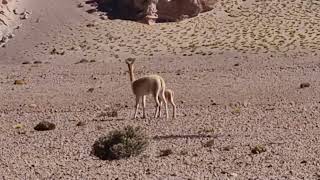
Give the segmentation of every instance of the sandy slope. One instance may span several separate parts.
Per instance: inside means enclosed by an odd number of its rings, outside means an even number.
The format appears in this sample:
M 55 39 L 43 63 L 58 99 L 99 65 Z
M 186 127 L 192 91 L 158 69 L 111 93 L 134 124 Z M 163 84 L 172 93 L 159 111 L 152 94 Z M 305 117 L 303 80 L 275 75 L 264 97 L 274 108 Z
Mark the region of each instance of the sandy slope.
M 319 27 L 319 4 L 302 1 L 247 1 L 225 0 L 220 2 L 215 9 L 196 18 L 177 23 L 148 26 L 139 23 L 117 20 L 112 21 L 100 19 L 97 14 L 88 15 L 85 11 L 91 7 L 77 8 L 78 1 L 68 0 L 33 0 L 24 6 L 33 13 L 6 48 L 0 49 L 0 136 L 0 175 L 1 179 L 188 179 L 320 179 L 320 163 L 319 151 L 320 85 L 319 36 L 316 31 Z M 150 118 L 153 111 L 152 97 L 148 102 L 148 119 L 131 120 L 134 102 L 129 83 L 127 68 L 123 60 L 127 57 L 137 57 L 136 75 L 141 76 L 145 74 L 158 73 L 166 79 L 167 86 L 175 90 L 178 109 L 178 118 L 174 120 L 156 119 Z M 143 155 L 131 159 L 109 162 L 100 160 L 90 155 L 91 147 L 95 139 L 113 129 L 121 128 L 128 124 L 142 126 L 153 140 L 147 150 Z M 41 120 L 56 122 L 57 130 L 44 132 L 34 132 L 33 127 Z M 256 155 L 251 153 L 251 148 L 258 145 L 266 147 L 267 151 Z M 158 157 L 160 150 L 171 148 L 175 153 L 167 157 Z M 118 110 L 118 118 L 112 118 L 100 115 L 111 110 Z M 26 85 L 14 85 L 14 80 L 23 79 Z M 95 60 L 95 62 L 74 64 L 82 59 Z M 25 61 L 41 61 L 42 64 L 21 64 Z M 210 147 L 204 147 L 205 143 L 214 138 L 214 144 Z M 310 83 L 310 87 L 301 89 L 300 84 L 306 82 Z M 79 121 L 85 122 L 86 126 L 76 127 Z M 21 130 L 13 127 L 18 124 L 23 124 Z M 94 88 L 93 92 L 88 92 L 88 88 Z

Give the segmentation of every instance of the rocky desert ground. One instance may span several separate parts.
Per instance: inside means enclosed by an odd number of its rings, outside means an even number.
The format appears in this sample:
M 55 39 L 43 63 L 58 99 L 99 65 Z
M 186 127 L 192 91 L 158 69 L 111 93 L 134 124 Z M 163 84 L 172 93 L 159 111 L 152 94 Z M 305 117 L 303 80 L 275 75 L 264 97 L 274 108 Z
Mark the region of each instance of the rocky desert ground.
M 219 0 L 212 11 L 201 14 L 194 18 L 175 23 L 162 23 L 151 26 L 131 21 L 110 20 L 101 12 L 94 12 L 90 5 L 81 0 L 31 0 L 15 2 L 16 12 L 28 12 L 28 18 L 16 18 L 21 27 L 13 30 L 14 36 L 0 51 L 0 179 L 166 179 L 170 180 L 199 179 L 293 179 L 320 180 L 320 1 L 316 0 Z M 167 87 L 174 90 L 177 113 L 177 119 L 153 118 L 154 104 L 152 97 L 148 97 L 147 106 L 148 119 L 132 119 L 135 103 L 125 62 L 128 57 L 136 58 L 135 76 L 140 77 L 147 74 L 160 74 L 166 81 Z M 95 140 L 113 130 L 122 128 L 127 125 L 141 126 L 151 139 L 147 150 L 139 156 L 115 161 L 102 161 L 90 153 Z M 55 130 L 39 132 L 33 129 L 40 121 L 49 121 L 56 125 Z M 165 156 L 161 156 L 162 150 L 172 150 Z

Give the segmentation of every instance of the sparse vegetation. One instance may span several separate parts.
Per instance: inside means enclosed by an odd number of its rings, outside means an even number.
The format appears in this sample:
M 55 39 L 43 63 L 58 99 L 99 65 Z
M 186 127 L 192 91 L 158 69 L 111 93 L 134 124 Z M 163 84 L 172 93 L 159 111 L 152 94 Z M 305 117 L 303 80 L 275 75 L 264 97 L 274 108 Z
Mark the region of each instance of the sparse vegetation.
M 111 131 L 108 135 L 101 137 L 94 143 L 93 148 L 93 154 L 103 160 L 115 160 L 124 158 L 128 158 L 132 156 L 136 156 L 143 152 L 146 148 L 148 144 L 148 138 L 145 133 L 144 133 L 140 127 L 136 127 L 128 126 L 121 130 L 117 130 Z

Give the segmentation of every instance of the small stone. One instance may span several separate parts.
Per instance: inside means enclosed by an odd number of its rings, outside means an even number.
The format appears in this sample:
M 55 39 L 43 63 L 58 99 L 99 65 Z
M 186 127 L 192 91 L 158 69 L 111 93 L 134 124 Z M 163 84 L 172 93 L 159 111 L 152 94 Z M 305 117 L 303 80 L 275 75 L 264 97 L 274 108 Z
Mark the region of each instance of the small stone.
M 223 150 L 225 151 L 229 151 L 234 148 L 233 147 L 233 146 L 228 145 L 228 146 L 223 147 Z
M 14 83 L 14 85 L 21 85 L 25 84 L 25 81 L 23 80 L 15 80 Z
M 243 103 L 244 108 L 245 107 L 248 107 L 249 105 L 248 99 L 247 101 L 246 99 Z
M 19 13 L 18 14 L 17 9 L 13 9 L 13 13 L 16 15 L 20 14 Z
M 17 124 L 13 127 L 16 129 L 20 129 L 23 128 L 23 125 L 21 124 Z
M 214 146 L 215 142 L 213 138 L 212 140 L 210 140 L 203 145 L 205 147 L 210 147 Z
M 304 160 L 299 163 L 303 164 L 307 164 L 307 162 L 308 161 Z
M 86 59 L 82 59 L 77 63 L 87 63 L 90 62 Z
M 10 39 L 14 38 L 15 35 L 13 34 L 9 34 L 7 37 Z
M 310 83 L 301 83 L 300 86 L 301 89 L 304 88 L 310 87 Z
M 237 63 L 235 64 L 233 65 L 235 66 L 239 66 L 241 64 Z
M 55 124 L 47 121 L 43 121 L 41 122 L 34 127 L 35 130 L 38 131 L 43 131 L 54 130 L 56 126 Z
M 239 175 L 235 173 L 229 173 L 229 176 L 233 177 L 237 177 Z
M 81 121 L 80 121 L 75 125 L 78 126 L 85 126 L 87 124 L 85 122 Z
M 92 93 L 94 90 L 94 88 L 90 88 L 86 91 Z
M 31 64 L 31 62 L 29 61 L 25 61 L 21 63 L 25 65 L 26 64 Z
M 85 26 L 89 27 L 93 27 L 96 26 L 92 23 L 89 23 Z
M 57 52 L 56 48 L 53 48 L 50 52 L 51 55 L 53 55 L 57 53 Z
M 32 108 L 36 108 L 38 106 L 35 104 L 30 104 L 29 107 Z
M 86 11 L 87 13 L 91 14 L 98 11 L 96 10 L 98 9 L 90 9 Z
M 261 145 L 259 145 L 255 146 L 255 147 L 251 149 L 251 153 L 254 154 L 259 154 L 265 152 L 266 152 L 266 148 L 265 147 Z
M 99 17 L 101 18 L 99 19 L 104 20 L 108 20 L 108 16 L 104 15 L 103 15 Z
M 23 20 L 28 19 L 29 14 L 26 12 L 25 12 L 21 14 L 20 19 Z
M 35 64 L 42 64 L 42 61 L 36 61 L 32 62 Z
M 85 7 L 84 6 L 84 4 L 82 3 L 80 3 L 76 6 L 79 8 Z
M 160 153 L 159 157 L 169 156 L 169 155 L 173 154 L 173 151 L 170 149 L 164 149 L 166 150 L 161 150 Z
M 99 125 L 97 126 L 96 127 L 97 130 L 102 130 L 103 128 L 103 127 Z

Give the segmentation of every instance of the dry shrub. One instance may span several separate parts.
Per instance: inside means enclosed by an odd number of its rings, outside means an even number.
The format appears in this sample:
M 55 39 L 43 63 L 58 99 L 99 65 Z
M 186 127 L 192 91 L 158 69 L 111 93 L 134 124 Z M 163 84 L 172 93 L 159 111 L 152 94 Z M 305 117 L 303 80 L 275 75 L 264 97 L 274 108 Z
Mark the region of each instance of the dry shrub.
M 108 135 L 101 137 L 94 143 L 93 148 L 93 154 L 103 160 L 116 160 L 124 158 L 128 158 L 133 156 L 137 156 L 145 150 L 148 144 L 148 138 L 141 128 L 137 127 L 128 126 L 121 130 L 117 130 L 111 131 Z

